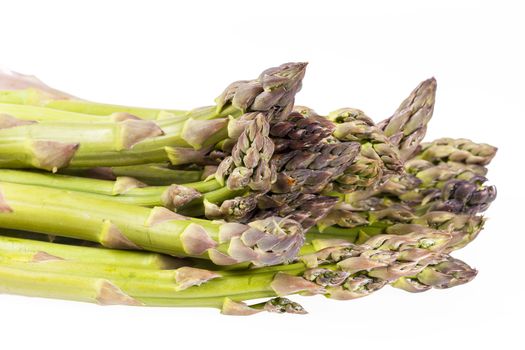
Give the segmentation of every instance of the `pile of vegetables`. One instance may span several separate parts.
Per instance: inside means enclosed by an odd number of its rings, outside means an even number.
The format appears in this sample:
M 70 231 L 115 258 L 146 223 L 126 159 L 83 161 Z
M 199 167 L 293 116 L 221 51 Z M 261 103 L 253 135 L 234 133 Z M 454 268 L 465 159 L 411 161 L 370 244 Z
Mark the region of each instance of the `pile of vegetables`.
M 306 313 L 300 305 L 286 298 L 294 294 L 321 294 L 329 298 L 345 300 L 366 296 L 388 285 L 411 292 L 453 287 L 471 281 L 477 271 L 449 254 L 473 241 L 484 225 L 483 213 L 496 197 L 495 187 L 486 185 L 487 168 L 497 148 L 465 139 L 444 138 L 422 143 L 433 112 L 437 82 L 432 78 L 421 82 L 390 117 L 377 123 L 357 108 L 341 108 L 322 116 L 309 107 L 294 105 L 295 96 L 301 89 L 306 63 L 289 63 L 263 71 L 256 79 L 231 82 L 212 105 L 187 111 L 118 106 L 87 101 L 49 87 L 36 78 L 12 72 L 0 73 L 0 292 L 98 303 L 152 306 L 214 307 L 229 315 L 248 315 L 263 311 Z

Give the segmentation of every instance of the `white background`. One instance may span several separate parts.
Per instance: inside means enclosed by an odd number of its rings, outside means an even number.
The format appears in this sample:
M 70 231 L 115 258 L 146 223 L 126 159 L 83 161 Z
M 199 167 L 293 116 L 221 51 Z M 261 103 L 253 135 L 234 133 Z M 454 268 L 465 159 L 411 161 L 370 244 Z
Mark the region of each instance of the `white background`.
M 212 309 L 164 309 L 113 307 L 0 295 L 0 349 L 87 349 L 116 347 L 120 349 L 157 348 L 217 347 L 262 349 L 290 347 L 368 349 L 384 347 L 410 349 L 477 348 L 498 346 L 503 349 L 523 348 L 523 292 L 524 226 L 522 176 L 524 121 L 524 15 L 517 2 L 457 1 L 361 1 L 235 2 L 231 1 L 159 2 L 153 0 L 141 2 L 2 1 L 0 25 L 0 64 L 13 70 L 35 75 L 54 87 L 91 100 L 156 107 L 189 108 L 209 104 L 230 81 L 255 77 L 262 69 L 289 61 L 311 62 L 297 103 L 310 105 L 322 113 L 344 106 L 359 107 L 377 120 L 387 117 L 420 81 L 434 75 L 438 82 L 437 103 L 427 139 L 444 136 L 465 137 L 499 146 L 499 154 L 490 166 L 489 179 L 499 187 L 499 198 L 487 213 L 490 218 L 485 230 L 473 244 L 454 254 L 479 269 L 479 275 L 472 283 L 453 289 L 412 295 L 389 287 L 367 298 L 348 302 L 337 302 L 320 297 L 296 298 L 310 311 L 308 316 L 262 314 L 249 318 L 227 317 Z

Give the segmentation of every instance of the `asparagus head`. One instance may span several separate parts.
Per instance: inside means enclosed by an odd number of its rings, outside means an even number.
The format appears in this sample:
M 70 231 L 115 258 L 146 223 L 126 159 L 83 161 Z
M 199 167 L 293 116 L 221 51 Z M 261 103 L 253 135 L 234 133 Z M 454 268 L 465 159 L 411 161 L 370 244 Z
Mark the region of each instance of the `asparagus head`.
M 216 99 L 217 107 L 219 111 L 230 105 L 238 109 L 243 112 L 264 112 L 273 111 L 276 118 L 287 115 L 292 111 L 295 95 L 301 89 L 307 63 L 287 63 L 263 71 L 257 79 L 248 81 L 237 81 L 228 86 L 220 96 Z
M 433 113 L 437 83 L 433 77 L 420 83 L 401 104 L 391 117 L 378 124 L 378 126 L 391 141 L 391 142 L 399 147 L 402 160 L 409 159 L 414 152 L 425 135 L 427 128 L 427 124 L 431 118 Z

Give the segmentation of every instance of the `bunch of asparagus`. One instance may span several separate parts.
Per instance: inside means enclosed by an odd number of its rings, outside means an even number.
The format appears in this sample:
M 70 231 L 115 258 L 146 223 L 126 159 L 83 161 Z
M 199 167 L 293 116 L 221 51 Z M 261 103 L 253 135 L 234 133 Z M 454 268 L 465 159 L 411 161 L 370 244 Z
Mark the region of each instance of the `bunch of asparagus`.
M 289 63 L 263 71 L 256 79 L 237 81 L 226 87 L 212 106 L 185 111 L 131 107 L 90 102 L 52 88 L 35 78 L 12 72 L 0 72 L 0 292 L 107 304 L 215 307 L 230 315 L 249 315 L 263 311 L 305 313 L 301 306 L 285 297 L 295 294 L 321 294 L 341 301 L 365 296 L 387 285 L 413 292 L 450 287 L 466 283 L 476 276 L 476 270 L 448 254 L 472 242 L 484 225 L 483 213 L 496 197 L 495 187 L 486 185 L 487 166 L 495 155 L 497 148 L 463 139 L 440 139 L 422 144 L 434 108 L 436 81 L 432 77 L 418 85 L 391 116 L 377 124 L 362 111 L 354 108 L 341 108 L 324 116 L 307 107 L 294 105 L 295 95 L 300 91 L 306 67 L 305 63 Z

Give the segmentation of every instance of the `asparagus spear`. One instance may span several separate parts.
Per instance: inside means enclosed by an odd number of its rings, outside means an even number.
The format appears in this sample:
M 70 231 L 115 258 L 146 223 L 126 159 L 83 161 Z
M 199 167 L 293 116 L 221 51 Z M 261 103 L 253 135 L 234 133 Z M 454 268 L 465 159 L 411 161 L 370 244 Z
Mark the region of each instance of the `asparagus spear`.
M 318 193 L 325 189 L 332 181 L 340 176 L 351 165 L 358 154 L 360 148 L 358 143 L 354 142 L 323 142 L 305 151 L 298 150 L 276 155 L 272 159 L 272 163 L 276 169 L 278 174 L 275 182 L 272 186 L 272 192 L 277 194 L 282 193 L 287 193 L 299 191 L 307 193 Z
M 88 115 L 97 115 L 105 117 L 115 112 L 122 112 L 137 115 L 142 115 L 150 117 L 146 119 L 155 119 L 159 113 L 169 112 L 175 114 L 181 114 L 182 111 L 172 110 L 159 110 L 136 107 L 128 107 L 104 104 L 94 103 L 80 99 L 69 94 L 50 87 L 35 77 L 7 70 L 0 70 L 0 102 L 11 104 L 16 104 L 38 106 L 47 106 L 59 110 L 79 112 Z M 56 104 L 58 107 L 62 104 L 68 106 L 70 101 L 72 108 L 56 108 L 52 106 Z
M 175 184 L 167 186 L 148 186 L 130 177 L 119 177 L 114 181 L 77 177 L 64 175 L 6 169 L 0 169 L 0 180 L 5 182 L 46 187 L 78 192 L 98 199 L 143 206 L 163 206 L 170 209 L 178 209 L 193 202 L 202 196 L 209 201 L 219 201 L 236 196 L 240 191 L 230 191 L 224 188 L 215 180 L 204 181 L 186 184 L 183 186 Z
M 323 217 L 336 202 L 331 198 L 317 195 L 324 189 L 346 169 L 354 161 L 359 149 L 359 144 L 355 142 L 338 142 L 327 137 L 332 133 L 334 125 L 327 120 L 313 113 L 308 114 L 295 112 L 290 119 L 282 123 L 275 123 L 272 127 L 271 134 L 274 129 L 281 129 L 272 134 L 280 136 L 278 144 L 287 144 L 288 152 L 275 154 L 270 162 L 277 172 L 270 191 L 257 197 L 256 202 L 258 209 L 241 219 L 253 217 L 259 218 L 275 215 L 292 217 L 303 225 L 305 229 L 313 225 L 315 221 Z M 293 128 L 287 122 L 299 121 Z M 282 130 L 290 130 L 287 134 Z
M 357 212 L 350 209 L 346 209 L 344 205 L 338 205 L 327 216 L 317 222 L 317 226 L 310 229 L 307 234 L 307 241 L 324 237 L 340 239 L 353 243 L 362 243 L 372 236 L 387 234 L 397 234 L 401 235 L 413 232 L 424 232 L 429 229 L 449 232 L 453 237 L 449 245 L 449 250 L 458 250 L 474 240 L 482 229 L 485 221 L 483 217 L 464 214 L 458 214 L 440 211 L 431 212 L 416 217 L 410 209 L 397 206 L 371 212 Z
M 0 80 L 8 90 L 0 91 L 0 102 L 15 104 L 24 104 L 49 107 L 53 109 L 69 111 L 87 114 L 106 116 L 116 112 L 122 112 L 131 114 L 140 118 L 154 120 L 163 118 L 167 114 L 178 116 L 182 115 L 198 119 L 209 119 L 231 115 L 239 116 L 245 112 L 278 110 L 277 114 L 289 112 L 293 103 L 295 94 L 300 90 L 306 67 L 306 63 L 287 63 L 279 66 L 267 69 L 261 73 L 257 79 L 251 80 L 237 81 L 229 85 L 216 100 L 216 106 L 205 107 L 186 112 L 178 110 L 168 110 L 121 106 L 91 102 L 79 99 L 48 87 L 36 79 L 30 79 L 17 73 L 5 74 L 0 75 Z
M 458 212 L 478 213 L 486 210 L 496 196 L 496 190 L 494 186 L 487 186 L 483 185 L 487 179 L 467 166 L 452 165 L 447 163 L 436 165 L 424 160 L 412 159 L 406 163 L 405 168 L 407 173 L 402 175 L 389 177 L 383 184 L 374 189 L 352 193 L 345 196 L 345 201 L 362 210 L 387 206 L 396 201 L 408 204 L 420 213 L 435 210 L 444 210 Z
M 301 116 L 296 113 L 291 113 L 286 119 L 273 122 L 269 132 L 265 119 L 254 115 L 252 124 L 240 123 L 230 130 L 231 137 L 238 139 L 231 156 L 226 158 L 220 165 L 216 174 L 216 178 L 223 181 L 224 174 L 233 173 L 230 169 L 237 166 L 243 173 L 234 177 L 232 182 L 228 187 L 238 188 L 238 178 L 247 178 L 241 182 L 241 186 L 253 172 L 242 165 L 249 158 L 241 156 L 248 153 L 251 147 L 258 147 L 263 151 L 255 152 L 257 160 L 262 160 L 258 166 L 264 165 L 264 171 L 259 171 L 262 175 L 257 174 L 256 179 L 265 179 L 255 186 L 248 184 L 254 192 L 217 204 L 204 200 L 205 215 L 209 218 L 222 217 L 231 220 L 247 221 L 253 216 L 266 218 L 267 214 L 255 212 L 257 207 L 263 210 L 285 205 L 286 200 L 291 201 L 302 193 L 314 193 L 319 192 L 334 178 L 340 175 L 356 155 L 359 145 L 355 143 L 345 143 L 331 144 L 324 142 L 313 145 L 332 131 L 330 124 L 316 119 L 308 122 Z M 274 154 L 269 163 L 269 156 L 273 153 L 273 148 L 266 147 L 275 139 L 270 139 L 269 134 L 278 136 L 278 143 L 294 150 L 283 153 Z M 257 141 L 252 135 L 258 133 L 265 137 Z M 292 127 L 293 122 L 297 120 L 301 122 Z M 239 137 L 235 136 L 244 128 Z M 251 130 L 259 127 L 259 132 Z M 202 213 L 191 211 L 197 215 Z M 291 214 L 289 209 L 286 215 Z M 232 180 L 231 176 L 228 181 Z
M 373 240 L 362 246 L 348 244 L 335 246 L 325 242 L 318 243 L 325 248 L 306 257 L 300 262 L 288 265 L 256 269 L 249 272 L 212 271 L 187 267 L 164 271 L 140 270 L 115 266 L 92 265 L 88 268 L 82 264 L 61 260 L 27 263 L 8 258 L 0 262 L 0 277 L 2 288 L 10 293 L 93 302 L 103 304 L 147 305 L 156 306 L 197 306 L 222 307 L 225 314 L 243 314 L 250 310 L 238 302 L 255 298 L 299 293 L 322 294 L 337 299 L 351 299 L 367 295 L 389 283 L 393 283 L 403 277 L 408 277 L 424 285 L 444 287 L 465 283 L 474 277 L 476 271 L 464 264 L 464 270 L 472 273 L 458 278 L 457 270 L 445 269 L 443 264 L 454 260 L 439 252 L 439 245 L 431 246 L 419 236 L 408 236 L 394 242 L 390 239 Z M 437 271 L 440 273 L 439 283 L 428 277 Z M 446 276 L 451 276 L 447 285 Z
M 408 166 L 411 171 L 415 172 L 417 179 L 421 181 L 420 185 L 416 188 L 408 188 L 400 193 L 395 193 L 400 200 L 413 206 L 418 206 L 417 211 L 422 212 L 434 210 L 442 210 L 455 212 L 476 213 L 485 211 L 496 197 L 496 188 L 493 186 L 487 186 L 483 183 L 488 179 L 473 172 L 467 167 L 460 167 L 444 164 L 433 166 L 429 163 L 424 161 L 413 160 Z M 392 187 L 388 191 L 392 194 Z
M 420 83 L 401 104 L 391 117 L 383 121 L 377 125 L 390 140 L 393 144 L 398 146 L 402 160 L 410 159 L 427 132 L 427 124 L 431 118 L 433 113 L 437 83 L 433 77 Z
M 41 187 L 15 184 L 2 182 L 0 186 L 3 200 L 0 206 L 0 227 L 30 231 L 82 239 L 100 243 L 105 247 L 127 249 L 143 249 L 178 256 L 190 256 L 208 259 L 219 265 L 224 265 L 242 262 L 250 262 L 256 265 L 271 265 L 290 260 L 296 255 L 304 240 L 303 231 L 299 224 L 290 219 L 272 218 L 252 222 L 247 225 L 203 220 L 184 217 L 161 207 L 147 208 L 102 200 L 74 192 Z

